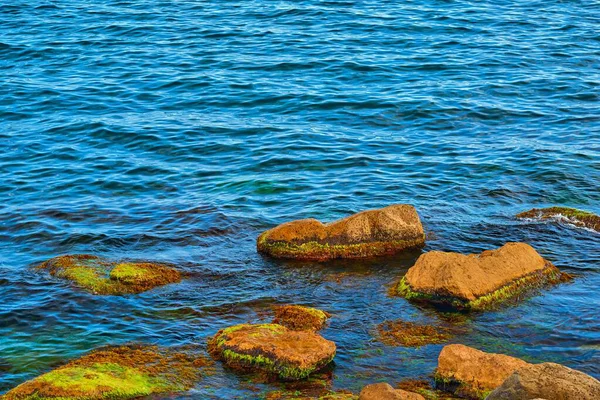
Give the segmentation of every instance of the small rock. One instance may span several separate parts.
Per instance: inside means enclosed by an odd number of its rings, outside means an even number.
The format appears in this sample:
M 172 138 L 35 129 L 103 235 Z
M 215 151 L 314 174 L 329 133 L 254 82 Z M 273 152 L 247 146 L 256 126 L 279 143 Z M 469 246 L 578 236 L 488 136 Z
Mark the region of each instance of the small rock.
M 364 387 L 359 396 L 359 400 L 426 400 L 420 394 L 414 393 L 399 389 L 395 389 L 387 383 L 378 383 L 376 384 L 371 384 Z
M 241 324 L 219 331 L 214 337 L 209 340 L 209 351 L 213 357 L 223 360 L 229 367 L 245 370 L 259 370 L 277 375 L 281 378 L 287 380 L 296 380 L 305 378 L 327 365 L 333 360 L 336 350 L 335 343 L 325 339 L 318 334 L 310 331 L 294 331 L 277 324 Z
M 436 383 L 446 389 L 454 392 L 458 395 L 481 399 L 504 382 L 511 374 L 520 368 L 530 365 L 526 362 L 517 358 L 501 354 L 488 353 L 460 344 L 452 344 L 444 347 L 438 358 L 438 365 L 435 375 Z
M 179 282 L 181 278 L 180 272 L 168 265 L 146 262 L 115 262 L 91 255 L 79 254 L 77 255 L 66 255 L 53 258 L 39 265 L 35 270 L 47 270 L 52 275 L 72 282 L 77 286 L 95 294 L 104 295 L 114 295 L 135 294 L 147 291 L 153 288 L 171 283 Z
M 513 299 L 526 292 L 547 284 L 553 284 L 569 279 L 568 274 L 563 274 L 550 262 L 541 257 L 530 245 L 523 243 L 508 243 L 498 249 L 485 251 L 479 254 L 464 255 L 456 253 L 433 251 L 421 255 L 413 267 L 411 267 L 395 288 L 395 294 L 414 301 L 422 301 L 446 305 L 459 309 L 488 309 L 508 300 Z
M 600 399 L 600 381 L 586 374 L 555 363 L 544 363 L 540 364 L 528 365 L 518 370 L 511 375 L 485 399 L 488 400 L 505 400 L 539 398 L 550 400 L 595 400 Z
M 330 316 L 328 313 L 314 308 L 296 305 L 287 305 L 283 306 L 279 306 L 275 308 L 275 316 L 273 323 L 282 325 L 292 330 L 308 330 L 317 331 L 322 329 L 325 325 L 327 320 Z
M 425 240 L 425 235 L 418 215 L 414 207 L 409 205 L 393 205 L 381 209 L 364 211 L 343 219 L 326 224 L 314 219 L 304 219 L 282 224 L 261 234 L 257 240 L 257 251 L 276 257 L 309 260 L 323 260 L 337 258 L 356 258 L 378 256 L 388 254 L 392 254 L 405 249 L 423 247 Z
M 385 321 L 377 326 L 377 337 L 379 341 L 389 346 L 420 347 L 429 344 L 438 344 L 447 342 L 452 336 L 447 328 L 437 326 L 416 324 L 412 322 L 399 320 L 393 321 Z
M 543 220 L 552 219 L 558 221 L 564 221 L 573 225 L 593 230 L 600 233 L 600 216 L 584 211 L 573 208 L 563 207 L 549 207 L 551 208 L 536 209 L 536 208 L 516 215 L 516 217 L 520 219 L 534 219 Z

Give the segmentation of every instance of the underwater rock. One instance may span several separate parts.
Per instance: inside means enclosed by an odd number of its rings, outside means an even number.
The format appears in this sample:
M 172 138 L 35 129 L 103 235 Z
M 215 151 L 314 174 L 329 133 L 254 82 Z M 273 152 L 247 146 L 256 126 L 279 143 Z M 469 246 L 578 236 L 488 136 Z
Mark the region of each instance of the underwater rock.
M 50 259 L 36 267 L 37 270 L 47 270 L 51 275 L 71 281 L 77 286 L 95 294 L 104 295 L 120 295 L 141 293 L 156 287 L 181 281 L 181 273 L 168 265 L 145 262 L 112 262 L 93 255 L 65 255 Z
M 549 400 L 589 400 L 600 399 L 600 381 L 586 374 L 555 363 L 543 363 L 524 366 L 511 375 L 485 399 L 488 400 L 503 400 L 524 399 L 543 398 Z
M 294 331 L 277 324 L 241 324 L 221 330 L 208 342 L 209 351 L 214 358 L 222 360 L 230 367 L 245 370 L 257 370 L 274 374 L 285 380 L 297 380 L 305 378 L 327 365 L 333 360 L 336 350 L 335 343 L 325 339 L 318 334 L 310 331 Z
M 282 224 L 261 234 L 257 240 L 257 251 L 276 257 L 309 260 L 322 260 L 338 258 L 359 258 L 392 254 L 405 249 L 422 247 L 425 242 L 425 235 L 418 215 L 414 207 L 410 205 L 393 205 L 381 209 L 364 211 L 334 222 L 324 224 L 315 219 L 303 219 Z
M 202 367 L 209 365 L 209 360 L 200 356 L 158 347 L 157 346 L 129 346 L 107 347 L 92 352 L 80 358 L 24 383 L 11 390 L 1 398 L 5 400 L 32 400 L 73 399 L 99 400 L 108 399 L 126 399 L 162 393 L 162 394 L 186 391 L 193 387 L 202 377 Z
M 378 383 L 365 386 L 362 390 L 359 396 L 359 400 L 425 400 L 424 397 L 419 394 L 410 392 L 400 389 L 395 389 L 390 385 L 386 383 Z
M 273 323 L 282 325 L 292 330 L 308 330 L 317 331 L 322 329 L 325 325 L 327 320 L 330 316 L 330 314 L 315 308 L 296 305 L 275 306 L 275 316 Z
M 412 301 L 423 301 L 451 306 L 457 309 L 469 309 L 482 310 L 491 308 L 503 302 L 516 298 L 527 291 L 547 285 L 569 280 L 570 276 L 561 272 L 550 262 L 541 257 L 530 245 L 523 243 L 508 243 L 498 249 L 485 251 L 479 254 L 464 254 L 434 251 L 421 255 L 413 267 L 411 267 L 395 288 L 395 294 Z
M 429 344 L 440 344 L 448 341 L 452 336 L 446 328 L 429 325 L 423 325 L 401 320 L 385 321 L 377 326 L 377 339 L 383 343 L 390 346 L 420 347 Z
M 583 227 L 589 229 L 600 232 L 600 216 L 596 215 L 592 213 L 572 208 L 564 207 L 551 207 L 549 208 L 537 209 L 535 208 L 525 212 L 517 214 L 516 217 L 520 219 L 535 219 L 542 220 L 553 219 L 559 221 L 564 221 L 579 227 Z
M 460 396 L 478 399 L 484 399 L 487 394 L 499 386 L 515 371 L 530 364 L 517 358 L 501 354 L 488 353 L 460 344 L 452 344 L 444 347 L 438 358 L 438 366 L 435 373 L 435 379 L 437 384 L 446 390 L 450 390 Z

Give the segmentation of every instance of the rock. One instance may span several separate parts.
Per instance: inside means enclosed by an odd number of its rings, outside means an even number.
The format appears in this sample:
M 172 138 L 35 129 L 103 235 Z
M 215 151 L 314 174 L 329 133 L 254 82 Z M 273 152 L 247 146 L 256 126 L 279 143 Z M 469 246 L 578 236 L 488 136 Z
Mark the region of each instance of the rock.
M 482 399 L 490 392 L 502 384 L 512 373 L 520 368 L 530 365 L 524 361 L 510 356 L 500 354 L 488 353 L 460 344 L 452 344 L 444 347 L 438 358 L 438 366 L 435 373 L 435 379 L 437 384 L 447 390 L 451 390 L 460 396 L 466 396 L 471 398 Z
M 377 326 L 377 337 L 379 341 L 389 346 L 420 347 L 429 344 L 438 344 L 447 342 L 452 336 L 447 328 L 430 325 L 423 325 L 401 320 L 395 320 L 393 321 L 385 321 Z
M 56 369 L 24 383 L 11 390 L 1 398 L 5 400 L 22 400 L 81 399 L 92 400 L 137 398 L 154 394 L 165 394 L 185 391 L 193 387 L 201 377 L 201 368 L 209 364 L 205 358 L 189 354 L 151 346 L 121 346 L 117 347 L 107 347 L 93 352 Z
M 552 219 L 558 221 L 564 221 L 573 225 L 593 230 L 600 233 L 600 216 L 596 215 L 592 213 L 572 208 L 564 207 L 551 207 L 549 208 L 537 209 L 535 208 L 517 215 L 516 217 L 520 219 L 534 219 L 543 220 Z
M 51 275 L 71 281 L 77 286 L 95 294 L 106 295 L 119 295 L 140 293 L 162 285 L 181 281 L 181 273 L 174 268 L 166 265 L 146 262 L 114 262 L 92 255 L 66 255 L 53 258 L 39 265 L 36 269 L 49 271 Z
M 413 267 L 411 267 L 395 288 L 396 294 L 414 301 L 422 301 L 441 304 L 460 309 L 490 309 L 501 303 L 518 297 L 522 294 L 545 285 L 553 284 L 570 279 L 569 275 L 561 273 L 553 264 L 540 256 L 530 245 L 523 243 L 508 243 L 498 249 L 485 251 L 479 254 L 466 254 L 432 251 L 421 255 Z
M 378 256 L 388 254 L 392 254 L 405 249 L 423 247 L 425 240 L 425 235 L 418 215 L 414 207 L 409 205 L 393 205 L 381 209 L 364 211 L 334 222 L 324 224 L 315 219 L 306 219 L 285 223 L 267 231 L 260 235 L 257 241 L 257 251 L 276 257 L 309 260 L 322 260 L 338 258 L 356 258 Z
M 586 374 L 555 363 L 543 363 L 541 364 L 528 365 L 518 370 L 511 375 L 485 399 L 488 400 L 505 400 L 522 399 L 543 398 L 549 400 L 595 400 L 600 399 L 600 381 Z
M 310 330 L 317 331 L 322 329 L 330 315 L 323 311 L 314 308 L 296 305 L 287 305 L 283 306 L 279 306 L 275 308 L 275 316 L 273 323 L 282 325 L 292 330 Z
M 359 396 L 359 400 L 425 400 L 425 398 L 419 394 L 399 389 L 395 389 L 390 385 L 386 383 L 379 383 L 375 384 L 371 384 L 364 387 Z
M 245 370 L 251 370 L 255 369 L 274 374 L 285 380 L 297 380 L 305 378 L 312 373 L 319 370 L 331 362 L 335 356 L 336 348 L 335 343 L 325 339 L 316 333 L 309 331 L 293 331 L 281 325 L 275 324 L 241 324 L 219 331 L 214 337 L 209 340 L 209 351 L 213 357 L 223 360 L 229 367 Z

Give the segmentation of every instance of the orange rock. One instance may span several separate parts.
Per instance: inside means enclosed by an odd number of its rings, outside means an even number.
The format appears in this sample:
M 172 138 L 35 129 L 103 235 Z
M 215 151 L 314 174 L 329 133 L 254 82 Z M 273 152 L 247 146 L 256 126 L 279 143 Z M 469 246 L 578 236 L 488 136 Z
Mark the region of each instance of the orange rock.
M 319 370 L 333 360 L 336 350 L 335 343 L 325 339 L 316 333 L 309 331 L 293 331 L 283 326 L 276 324 L 241 324 L 219 331 L 208 343 L 209 351 L 213 357 L 223 360 L 230 367 L 245 370 L 256 369 L 278 375 L 283 379 L 294 380 L 305 378 L 313 372 Z
M 390 385 L 386 383 L 378 383 L 365 386 L 359 396 L 359 400 L 425 400 L 424 397 L 419 394 L 399 389 L 395 389 Z
M 425 241 L 425 235 L 418 215 L 414 207 L 409 205 L 393 205 L 381 209 L 364 211 L 343 219 L 326 224 L 314 219 L 305 219 L 285 223 L 265 232 L 258 237 L 257 244 L 257 251 L 277 257 L 300 259 L 319 260 L 338 258 L 355 258 L 375 256 L 394 253 L 409 248 L 422 247 Z
M 541 363 L 543 364 L 528 365 L 516 371 L 488 396 L 485 400 L 505 400 L 538 398 L 568 400 L 595 400 L 600 399 L 600 381 L 586 374 L 555 363 Z
M 273 321 L 275 324 L 279 324 L 293 330 L 310 330 L 317 331 L 322 329 L 325 325 L 327 320 L 331 315 L 319 309 L 296 305 L 275 306 L 275 317 Z
M 483 309 L 511 298 L 532 288 L 561 281 L 565 276 L 550 262 L 541 257 L 530 245 L 523 243 L 508 243 L 498 249 L 485 251 L 479 254 L 466 254 L 432 251 L 421 255 L 413 267 L 411 267 L 396 288 L 397 294 L 410 299 L 444 303 L 460 308 L 468 308 Z
M 438 366 L 435 374 L 436 382 L 453 390 L 459 395 L 482 399 L 490 392 L 501 385 L 515 371 L 530 364 L 517 358 L 501 354 L 488 353 L 460 344 L 454 344 L 443 347 L 438 359 Z

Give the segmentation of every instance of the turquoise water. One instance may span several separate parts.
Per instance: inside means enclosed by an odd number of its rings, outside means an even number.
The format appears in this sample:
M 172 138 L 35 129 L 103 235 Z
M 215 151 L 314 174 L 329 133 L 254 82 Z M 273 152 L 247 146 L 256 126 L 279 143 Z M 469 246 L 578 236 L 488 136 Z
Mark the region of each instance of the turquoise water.
M 332 387 L 357 391 L 366 383 L 426 377 L 434 371 L 441 344 L 412 349 L 385 346 L 372 338 L 375 324 L 397 318 L 425 322 L 445 321 L 444 316 L 386 296 L 387 287 L 413 264 L 419 253 L 370 260 L 323 263 L 284 262 L 263 257 L 255 252 L 255 238 L 264 230 L 291 219 L 314 217 L 329 221 L 365 209 L 406 202 L 417 207 L 429 236 L 426 250 L 477 252 L 511 241 L 525 241 L 576 279 L 508 308 L 465 317 L 454 341 L 535 361 L 556 361 L 600 378 L 600 234 L 566 226 L 514 220 L 515 214 L 535 206 L 568 205 L 600 213 L 600 9 L 599 1 L 276 1 L 35 1 L 13 0 L 0 7 L 0 393 L 101 345 L 140 342 L 165 345 L 202 344 L 219 329 L 235 323 L 260 320 L 271 305 L 291 302 L 317 306 L 334 314 L 324 336 L 338 343 Z M 31 265 L 65 253 L 92 253 L 112 258 L 128 257 L 176 263 L 192 275 L 182 283 L 127 297 L 97 297 L 30 270 Z M 217 373 L 180 398 L 257 398 L 273 386 L 257 384 L 249 388 L 245 377 L 217 367 Z

